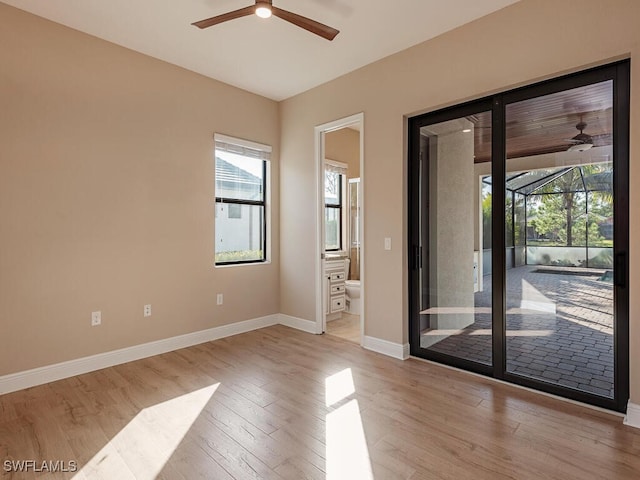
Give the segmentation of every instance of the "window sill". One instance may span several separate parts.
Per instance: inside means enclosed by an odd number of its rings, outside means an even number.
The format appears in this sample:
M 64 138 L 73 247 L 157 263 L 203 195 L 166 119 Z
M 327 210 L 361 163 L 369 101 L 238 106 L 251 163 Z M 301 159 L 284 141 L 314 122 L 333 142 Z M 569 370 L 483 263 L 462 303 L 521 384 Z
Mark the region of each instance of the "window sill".
M 267 265 L 273 263 L 269 260 L 261 262 L 234 263 L 236 264 L 226 264 L 220 265 L 214 264 L 214 268 L 218 269 L 218 268 L 222 269 L 226 268 L 239 267 L 245 267 L 256 266 Z

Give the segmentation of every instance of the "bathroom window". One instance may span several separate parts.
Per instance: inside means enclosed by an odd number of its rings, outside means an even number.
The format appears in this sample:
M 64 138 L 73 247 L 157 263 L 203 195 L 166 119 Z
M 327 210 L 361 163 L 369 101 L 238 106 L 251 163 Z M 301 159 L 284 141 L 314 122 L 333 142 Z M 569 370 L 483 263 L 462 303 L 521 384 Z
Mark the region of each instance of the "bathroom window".
M 343 249 L 344 241 L 344 186 L 346 175 L 346 165 L 325 159 L 325 251 L 339 251 Z
M 257 143 L 216 134 L 215 139 L 215 265 L 228 265 L 265 262 L 267 258 L 267 233 L 268 229 L 267 216 L 267 187 L 271 147 Z

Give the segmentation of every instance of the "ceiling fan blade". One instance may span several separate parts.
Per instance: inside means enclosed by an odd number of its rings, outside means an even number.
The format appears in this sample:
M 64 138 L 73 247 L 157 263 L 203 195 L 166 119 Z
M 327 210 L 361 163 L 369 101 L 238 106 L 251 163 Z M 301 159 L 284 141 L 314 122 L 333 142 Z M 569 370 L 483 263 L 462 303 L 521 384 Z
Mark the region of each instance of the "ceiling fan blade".
M 338 30 L 300 15 L 272 6 L 272 14 L 280 18 L 306 30 L 322 37 L 330 41 L 334 39 L 339 32 Z
M 192 23 L 192 25 L 196 26 L 201 29 L 202 29 L 221 23 L 238 18 L 254 14 L 256 9 L 255 5 L 251 5 L 251 6 L 240 9 L 196 22 Z

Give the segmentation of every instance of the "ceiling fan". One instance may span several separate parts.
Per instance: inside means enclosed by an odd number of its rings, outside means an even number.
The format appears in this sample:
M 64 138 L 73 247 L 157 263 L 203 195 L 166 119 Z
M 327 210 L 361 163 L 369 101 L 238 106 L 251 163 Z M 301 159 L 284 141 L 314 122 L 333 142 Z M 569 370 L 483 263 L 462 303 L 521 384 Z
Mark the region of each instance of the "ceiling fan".
M 568 149 L 568 151 L 576 151 L 580 152 L 585 151 L 591 148 L 595 145 L 597 141 L 604 137 L 610 137 L 610 134 L 605 134 L 593 136 L 583 132 L 587 128 L 587 123 L 581 120 L 576 126 L 580 133 L 569 139 L 564 140 L 572 144 Z M 604 144 L 608 144 L 606 139 Z
M 272 0 L 256 0 L 254 5 L 192 23 L 193 25 L 203 29 L 221 23 L 238 18 L 254 14 L 262 18 L 268 18 L 273 15 L 291 23 L 310 32 L 320 36 L 330 41 L 334 39 L 339 32 L 338 30 L 300 15 L 276 7 L 272 5 Z

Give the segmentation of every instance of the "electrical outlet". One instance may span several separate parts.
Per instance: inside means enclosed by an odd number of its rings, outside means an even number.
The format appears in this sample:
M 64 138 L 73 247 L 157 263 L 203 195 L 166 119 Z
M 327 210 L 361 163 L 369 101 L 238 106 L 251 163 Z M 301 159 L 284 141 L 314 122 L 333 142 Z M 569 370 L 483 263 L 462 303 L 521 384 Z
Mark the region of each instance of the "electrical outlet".
M 91 315 L 91 326 L 97 326 L 101 324 L 101 311 L 93 311 Z
M 222 293 L 218 293 L 217 296 L 217 305 L 223 305 L 223 295 Z
M 148 305 L 144 305 L 144 317 L 150 317 L 151 315 L 151 306 L 149 303 Z

